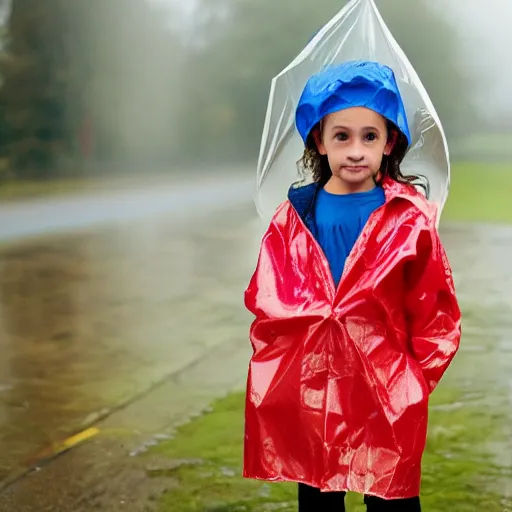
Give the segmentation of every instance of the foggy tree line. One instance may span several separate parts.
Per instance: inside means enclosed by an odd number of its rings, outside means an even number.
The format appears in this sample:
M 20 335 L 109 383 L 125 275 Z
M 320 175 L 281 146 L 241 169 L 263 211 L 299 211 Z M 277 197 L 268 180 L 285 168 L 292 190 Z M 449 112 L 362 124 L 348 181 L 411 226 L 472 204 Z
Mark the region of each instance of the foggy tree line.
M 198 0 L 198 10 L 186 24 L 177 12 L 161 11 L 148 0 L 11 0 L 11 7 L 1 32 L 0 73 L 0 178 L 48 178 L 58 175 L 88 173 L 105 163 L 116 163 L 118 168 L 164 165 L 171 170 L 175 165 L 256 159 L 271 79 L 295 56 L 311 37 L 343 4 L 338 0 L 320 0 L 306 3 L 284 0 Z M 457 57 L 456 40 L 448 25 L 423 0 L 395 0 L 377 2 L 390 28 L 412 61 L 432 96 L 449 136 L 464 129 L 465 117 L 473 114 L 469 101 L 460 97 L 462 77 L 458 75 L 453 65 Z
M 176 79 L 179 55 L 177 36 L 165 25 L 163 15 L 143 0 L 12 0 L 10 14 L 5 23 L 0 64 L 0 175 L 28 178 L 50 177 L 56 174 L 84 172 L 86 162 L 104 162 L 152 157 L 163 159 L 174 124 L 173 93 L 178 83 Z

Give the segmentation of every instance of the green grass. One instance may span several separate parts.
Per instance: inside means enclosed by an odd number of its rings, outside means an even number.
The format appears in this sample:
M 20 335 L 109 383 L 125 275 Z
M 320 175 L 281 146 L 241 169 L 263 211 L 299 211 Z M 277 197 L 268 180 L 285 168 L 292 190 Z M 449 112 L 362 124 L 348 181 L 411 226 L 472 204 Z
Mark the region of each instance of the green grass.
M 287 512 L 296 511 L 296 484 L 270 484 L 241 478 L 243 431 L 243 415 L 244 399 L 242 394 L 234 394 L 216 403 L 211 412 L 181 428 L 175 438 L 154 449 L 157 453 L 176 463 L 174 469 L 160 471 L 154 474 L 169 478 L 169 491 L 161 497 L 158 510 L 162 512 L 261 512 L 276 510 Z M 491 490 L 498 477 L 508 478 L 512 475 L 503 475 L 492 463 L 489 456 L 480 448 L 485 439 L 497 439 L 497 418 L 483 411 L 466 406 L 455 410 L 432 409 L 430 421 L 431 429 L 424 461 L 422 498 L 425 510 L 429 512 L 473 512 L 483 510 L 487 512 L 503 512 L 505 505 L 501 496 Z M 458 393 L 441 388 L 433 396 L 432 405 L 456 403 L 459 399 Z M 348 495 L 347 509 L 352 512 L 363 512 L 364 508 L 358 495 Z
M 506 223 L 512 222 L 512 201 L 510 200 L 512 187 L 512 163 L 508 164 L 458 163 L 453 166 L 450 194 L 443 214 L 442 221 L 450 221 Z

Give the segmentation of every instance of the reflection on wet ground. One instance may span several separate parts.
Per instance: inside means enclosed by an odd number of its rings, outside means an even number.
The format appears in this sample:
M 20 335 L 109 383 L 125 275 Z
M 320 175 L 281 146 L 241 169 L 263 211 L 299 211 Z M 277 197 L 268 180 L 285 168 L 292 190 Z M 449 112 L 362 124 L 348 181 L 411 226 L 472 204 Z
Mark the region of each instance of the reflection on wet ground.
M 231 211 L 200 215 L 178 222 L 170 216 L 114 226 L 95 231 L 12 244 L 0 250 L 0 447 L 0 481 L 40 450 L 92 421 L 106 409 L 129 399 L 165 376 L 186 366 L 211 348 L 239 332 L 247 319 L 243 310 L 242 291 L 254 262 L 253 208 L 245 206 Z

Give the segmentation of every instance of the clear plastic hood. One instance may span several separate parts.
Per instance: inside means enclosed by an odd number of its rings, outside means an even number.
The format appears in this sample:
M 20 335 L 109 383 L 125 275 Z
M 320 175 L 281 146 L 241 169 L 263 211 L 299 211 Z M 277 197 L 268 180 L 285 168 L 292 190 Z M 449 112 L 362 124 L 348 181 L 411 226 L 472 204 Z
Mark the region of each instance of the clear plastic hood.
M 272 81 L 258 164 L 255 202 L 260 216 L 267 220 L 272 216 L 277 206 L 286 199 L 288 188 L 301 177 L 298 171 L 297 162 L 302 156 L 304 146 L 295 126 L 295 111 L 302 91 L 309 77 L 327 66 L 353 60 L 369 60 L 379 62 L 393 68 L 404 103 L 412 140 L 410 148 L 401 166 L 403 174 L 421 176 L 426 186 L 428 199 L 437 206 L 437 224 L 448 195 L 450 176 L 449 154 L 445 134 L 438 116 L 430 99 L 416 72 L 384 22 L 373 0 L 352 0 L 316 34 L 300 54 Z

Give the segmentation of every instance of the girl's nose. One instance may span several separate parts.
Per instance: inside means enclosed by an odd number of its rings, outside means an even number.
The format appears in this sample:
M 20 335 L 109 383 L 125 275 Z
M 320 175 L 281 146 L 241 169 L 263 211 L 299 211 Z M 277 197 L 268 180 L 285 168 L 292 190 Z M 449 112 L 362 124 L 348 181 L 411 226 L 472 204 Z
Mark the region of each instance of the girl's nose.
M 358 142 L 355 141 L 349 146 L 348 151 L 348 159 L 353 162 L 360 162 L 364 157 L 364 151 L 362 146 L 363 145 Z

